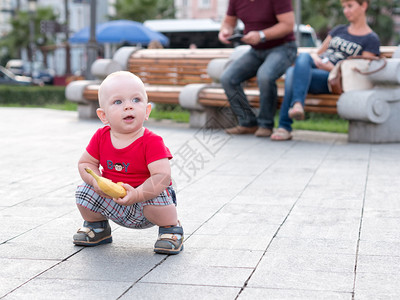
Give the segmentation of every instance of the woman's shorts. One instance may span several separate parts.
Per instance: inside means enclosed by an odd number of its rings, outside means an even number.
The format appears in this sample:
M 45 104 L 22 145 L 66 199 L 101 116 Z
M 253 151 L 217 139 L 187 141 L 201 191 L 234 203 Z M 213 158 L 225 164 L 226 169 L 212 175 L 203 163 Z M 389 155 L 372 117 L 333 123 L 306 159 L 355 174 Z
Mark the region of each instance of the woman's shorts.
M 165 206 L 174 204 L 176 206 L 176 197 L 174 189 L 170 186 L 157 197 L 146 201 L 134 204 L 130 206 L 122 206 L 113 201 L 113 199 L 103 197 L 97 194 L 91 185 L 85 183 L 77 187 L 76 194 L 76 203 L 96 213 L 100 213 L 107 218 L 124 227 L 140 229 L 151 227 L 155 225 L 145 218 L 143 211 L 144 206 L 148 205 Z

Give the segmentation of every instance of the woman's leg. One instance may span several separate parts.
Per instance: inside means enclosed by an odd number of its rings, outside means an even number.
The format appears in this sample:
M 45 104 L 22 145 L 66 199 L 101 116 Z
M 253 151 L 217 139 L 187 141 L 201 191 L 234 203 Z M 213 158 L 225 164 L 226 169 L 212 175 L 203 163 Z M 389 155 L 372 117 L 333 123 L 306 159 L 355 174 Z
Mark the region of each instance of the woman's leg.
M 330 93 L 328 85 L 328 80 L 329 72 L 327 71 L 316 68 L 312 70 L 312 73 L 311 80 L 309 88 L 308 93 L 315 94 L 328 94 Z
M 312 57 L 307 53 L 301 53 L 297 58 L 294 68 L 293 75 L 293 79 L 292 94 L 290 106 L 291 108 L 296 102 L 300 102 L 304 107 L 304 102 L 309 89 L 312 77 L 313 68 L 315 67 Z
M 279 128 L 283 128 L 291 133 L 292 129 L 291 124 L 293 123 L 292 119 L 289 118 L 288 112 L 291 104 L 292 98 L 292 94 L 294 67 L 290 67 L 286 72 L 285 76 L 284 93 L 284 98 L 280 109 Z

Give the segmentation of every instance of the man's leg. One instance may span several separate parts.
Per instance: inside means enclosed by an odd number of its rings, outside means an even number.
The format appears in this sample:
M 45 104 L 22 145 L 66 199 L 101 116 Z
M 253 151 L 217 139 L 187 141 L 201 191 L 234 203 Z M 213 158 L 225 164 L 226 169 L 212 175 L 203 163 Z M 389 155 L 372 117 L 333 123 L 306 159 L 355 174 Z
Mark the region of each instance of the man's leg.
M 240 126 L 249 127 L 257 126 L 257 122 L 255 114 L 249 104 L 246 96 L 243 90 L 242 85 L 243 82 L 255 76 L 262 61 L 255 55 L 253 50 L 250 50 L 231 63 L 223 73 L 220 80 L 230 103 L 231 108 L 235 115 L 237 116 Z
M 265 60 L 257 72 L 257 79 L 260 91 L 260 111 L 257 120 L 260 127 L 272 129 L 274 126 L 274 118 L 277 107 L 277 91 L 276 80 L 284 74 L 288 67 L 292 65 L 295 60 L 297 52 L 297 48 L 294 42 L 293 42 L 265 51 Z

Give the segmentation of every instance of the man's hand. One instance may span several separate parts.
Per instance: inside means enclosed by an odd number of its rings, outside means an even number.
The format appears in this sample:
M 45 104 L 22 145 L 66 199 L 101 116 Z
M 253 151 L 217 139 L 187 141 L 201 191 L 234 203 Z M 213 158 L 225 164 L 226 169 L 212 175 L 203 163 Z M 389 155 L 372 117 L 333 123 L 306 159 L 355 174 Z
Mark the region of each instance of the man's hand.
M 250 45 L 255 45 L 259 44 L 261 40 L 260 35 L 258 31 L 251 31 L 244 35 L 244 37 L 242 39 L 243 42 Z
M 221 30 L 218 35 L 219 40 L 223 43 L 226 44 L 231 44 L 231 40 L 230 42 L 227 38 L 231 36 L 232 34 L 232 32 L 230 30 L 226 29 L 221 29 Z

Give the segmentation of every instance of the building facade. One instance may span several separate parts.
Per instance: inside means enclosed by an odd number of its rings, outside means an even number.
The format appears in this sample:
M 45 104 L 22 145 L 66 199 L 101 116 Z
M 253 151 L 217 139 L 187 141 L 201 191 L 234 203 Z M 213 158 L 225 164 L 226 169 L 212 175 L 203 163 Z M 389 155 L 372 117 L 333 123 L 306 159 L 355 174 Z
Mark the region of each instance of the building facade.
M 175 0 L 175 7 L 177 11 L 176 18 L 181 19 L 195 19 L 210 18 L 217 21 L 221 21 L 225 14 L 228 2 L 228 0 Z

